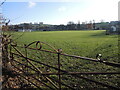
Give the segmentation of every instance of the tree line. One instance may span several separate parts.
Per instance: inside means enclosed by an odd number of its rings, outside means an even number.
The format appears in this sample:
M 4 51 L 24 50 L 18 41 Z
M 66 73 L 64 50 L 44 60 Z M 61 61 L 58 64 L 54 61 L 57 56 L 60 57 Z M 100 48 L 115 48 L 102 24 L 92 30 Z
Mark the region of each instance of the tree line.
M 53 31 L 62 30 L 60 31 L 65 30 L 100 30 L 107 29 L 105 30 L 109 29 L 110 25 L 110 23 L 108 22 L 102 22 L 98 23 L 92 22 L 94 23 L 90 22 L 88 23 L 82 22 L 84 23 L 77 22 L 79 23 L 74 23 L 73 21 L 69 21 L 67 24 L 67 25 L 62 24 L 58 25 L 54 25 L 39 23 L 40 24 L 36 23 L 32 24 L 33 23 L 24 23 L 16 25 L 9 25 L 10 30 L 17 31 L 21 30 L 25 30 L 40 31 Z

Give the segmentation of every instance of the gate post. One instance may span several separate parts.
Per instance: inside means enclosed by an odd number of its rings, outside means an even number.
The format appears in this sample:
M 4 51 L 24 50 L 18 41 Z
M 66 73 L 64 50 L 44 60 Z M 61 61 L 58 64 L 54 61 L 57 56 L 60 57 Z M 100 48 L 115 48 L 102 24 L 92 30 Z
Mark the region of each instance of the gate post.
M 60 54 L 62 51 L 62 49 L 58 49 L 58 54 L 57 52 L 58 56 L 58 70 L 59 68 L 58 73 L 59 85 L 59 90 L 61 90 L 61 76 L 60 65 L 61 67 L 60 60 Z
M 9 66 L 7 64 L 9 63 L 8 52 L 8 40 L 7 35 L 3 34 L 2 39 L 2 60 L 4 68 L 5 68 L 9 69 L 7 67 Z

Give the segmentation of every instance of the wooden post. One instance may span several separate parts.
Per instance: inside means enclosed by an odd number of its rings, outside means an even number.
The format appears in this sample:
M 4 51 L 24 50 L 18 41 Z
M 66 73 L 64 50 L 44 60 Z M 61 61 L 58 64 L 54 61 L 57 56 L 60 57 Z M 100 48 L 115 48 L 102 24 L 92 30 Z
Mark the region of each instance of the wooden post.
M 3 34 L 2 41 L 2 59 L 4 67 L 7 68 L 7 64 L 9 63 L 8 52 L 8 40 L 7 35 Z

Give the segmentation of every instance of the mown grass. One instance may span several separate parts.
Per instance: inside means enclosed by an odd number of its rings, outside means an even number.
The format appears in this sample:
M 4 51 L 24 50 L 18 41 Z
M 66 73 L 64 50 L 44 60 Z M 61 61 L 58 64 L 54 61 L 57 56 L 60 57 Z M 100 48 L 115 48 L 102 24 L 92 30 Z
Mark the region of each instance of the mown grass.
M 95 31 L 92 30 L 88 31 L 54 31 L 36 32 L 15 32 L 13 36 L 13 39 L 19 37 L 17 40 L 15 40 L 18 44 L 25 45 L 23 44 L 28 44 L 34 41 L 40 41 L 45 42 L 49 44 L 57 49 L 62 48 L 63 52 L 71 55 L 77 55 L 86 57 L 95 58 L 96 54 L 101 53 L 103 59 L 109 62 L 120 63 L 118 56 L 118 35 L 107 35 L 105 34 L 105 30 L 99 30 Z M 61 68 L 68 71 L 87 72 L 106 72 L 119 71 L 119 69 L 99 63 L 83 60 L 62 56 L 61 57 L 61 64 L 62 64 Z M 47 53 L 42 53 L 35 51 L 29 51 L 28 53 L 30 54 L 29 57 L 43 62 L 50 65 L 57 67 L 57 55 L 55 55 Z M 87 76 L 87 77 L 99 80 L 100 81 L 107 83 L 114 86 L 119 86 L 120 81 L 116 78 L 120 77 L 116 75 L 112 76 L 112 75 L 108 76 L 109 75 L 103 76 L 99 75 L 95 77 L 93 76 Z M 86 84 L 89 85 L 87 84 L 91 85 L 91 83 L 86 82 L 80 79 L 81 80 L 79 80 L 75 78 L 63 76 L 62 78 L 65 83 L 69 85 L 78 85 L 78 87 L 80 82 L 81 84 L 80 88 L 81 87 L 86 87 Z M 48 71 L 53 72 L 53 71 L 55 72 L 52 68 Z M 45 49 L 49 49 L 48 47 Z M 22 35 L 21 37 L 18 36 Z M 57 77 L 52 76 L 55 78 Z M 43 67 L 42 65 L 41 67 Z M 110 77 L 111 79 L 110 81 Z

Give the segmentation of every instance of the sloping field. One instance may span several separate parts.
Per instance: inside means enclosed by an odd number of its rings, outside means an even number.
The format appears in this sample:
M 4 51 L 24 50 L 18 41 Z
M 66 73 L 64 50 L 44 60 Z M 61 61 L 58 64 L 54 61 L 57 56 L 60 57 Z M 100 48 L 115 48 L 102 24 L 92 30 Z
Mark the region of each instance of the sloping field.
M 104 30 L 94 31 L 90 30 L 92 31 L 57 31 L 33 32 L 17 32 L 13 33 L 13 39 L 20 45 L 28 44 L 34 41 L 40 41 L 45 42 L 49 44 L 57 49 L 61 48 L 63 50 L 62 53 L 66 53 L 72 55 L 76 55 L 86 57 L 95 58 L 97 53 L 98 54 L 101 53 L 102 55 L 102 59 L 104 59 L 106 61 L 116 63 L 120 63 L 118 56 L 118 35 L 105 35 L 105 31 Z M 85 60 L 72 58 L 70 57 L 60 56 L 61 68 L 62 70 L 66 70 L 70 72 L 119 72 L 119 68 L 114 67 L 103 64 L 98 62 L 94 62 Z M 55 67 L 57 67 L 57 57 L 56 55 L 44 52 L 32 51 L 27 51 L 29 57 L 37 60 Z M 95 83 L 91 83 L 87 82 L 84 80 L 76 78 L 74 78 L 69 75 L 65 76 L 62 76 L 62 81 L 66 84 L 74 87 L 81 88 L 87 88 L 92 87 L 102 88 L 101 86 L 97 86 Z M 110 85 L 118 87 L 120 86 L 119 75 L 84 75 L 84 76 L 94 80 L 96 80 L 107 84 Z M 53 75 L 51 77 L 57 80 L 57 77 Z M 51 69 L 48 70 L 51 72 L 55 72 L 55 70 Z M 43 48 L 50 50 L 48 49 L 50 48 L 42 46 L 44 47 Z M 24 52 L 24 50 L 20 49 L 20 51 Z M 40 67 L 44 67 L 42 66 L 37 66 Z M 18 58 L 19 60 L 20 62 L 20 58 Z
M 116 62 L 120 62 L 117 57 L 118 53 L 118 35 L 105 35 L 105 31 L 104 30 L 100 30 L 98 31 L 59 31 L 43 32 L 24 32 L 14 33 L 15 37 L 13 38 L 20 37 L 18 36 L 22 35 L 21 37 L 17 39 L 17 42 L 21 44 L 29 44 L 30 42 L 37 41 L 37 40 L 40 41 L 45 42 L 53 46 L 57 49 L 62 48 L 64 54 L 65 53 L 74 55 L 85 56 L 95 58 L 96 54 L 101 53 L 104 59 L 107 59 L 109 61 Z

